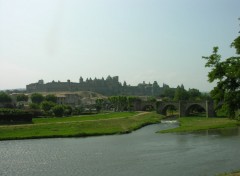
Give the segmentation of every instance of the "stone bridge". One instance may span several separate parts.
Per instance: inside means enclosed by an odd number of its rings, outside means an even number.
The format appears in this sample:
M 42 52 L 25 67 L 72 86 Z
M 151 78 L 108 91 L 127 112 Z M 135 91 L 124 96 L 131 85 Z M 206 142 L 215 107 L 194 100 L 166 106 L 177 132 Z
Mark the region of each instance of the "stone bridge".
M 135 103 L 134 101 L 133 109 L 136 111 L 145 111 L 152 110 L 156 110 L 156 102 L 146 101 L 136 101 Z
M 165 101 L 161 101 L 156 103 L 158 104 L 157 108 L 157 112 L 160 114 L 166 115 L 167 109 L 170 107 L 175 107 L 173 108 L 179 111 L 179 117 L 189 116 L 190 110 L 192 107 L 196 106 L 200 107 L 204 109 L 206 113 L 206 117 L 214 117 L 215 115 L 214 107 L 214 103 L 211 101 L 178 101 L 180 102 L 173 101 L 163 102 Z

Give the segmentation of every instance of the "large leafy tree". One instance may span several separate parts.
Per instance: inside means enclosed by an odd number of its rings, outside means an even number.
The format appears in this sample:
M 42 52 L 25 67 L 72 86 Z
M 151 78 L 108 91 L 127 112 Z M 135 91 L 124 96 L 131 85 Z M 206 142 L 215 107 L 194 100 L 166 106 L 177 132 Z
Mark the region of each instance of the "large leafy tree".
M 178 86 L 175 91 L 174 100 L 174 101 L 187 100 L 188 100 L 188 93 L 185 89 L 183 85 L 179 86 Z
M 201 92 L 197 89 L 192 88 L 194 89 L 189 89 L 188 92 L 189 100 L 196 100 L 194 101 L 199 100 L 203 97 L 202 96 Z
M 223 104 L 226 109 L 229 116 L 229 117 L 233 118 L 235 117 L 235 113 L 240 107 L 240 36 L 239 36 L 232 42 L 231 47 L 232 47 L 236 49 L 236 56 L 231 57 L 224 60 L 221 60 L 221 55 L 218 54 L 218 47 L 214 47 L 213 49 L 213 53 L 209 56 L 208 57 L 204 57 L 207 61 L 205 65 L 205 67 L 207 67 L 211 68 L 210 72 L 208 74 L 209 82 L 213 83 L 212 82 L 216 81 L 218 83 L 217 84 L 211 92 L 211 94 L 212 98 L 217 102 L 215 103 L 223 102 Z
M 175 92 L 175 88 L 170 88 L 168 85 L 164 84 L 163 83 L 162 93 L 161 91 L 160 97 L 164 98 L 165 99 L 170 99 L 170 100 L 174 99 Z

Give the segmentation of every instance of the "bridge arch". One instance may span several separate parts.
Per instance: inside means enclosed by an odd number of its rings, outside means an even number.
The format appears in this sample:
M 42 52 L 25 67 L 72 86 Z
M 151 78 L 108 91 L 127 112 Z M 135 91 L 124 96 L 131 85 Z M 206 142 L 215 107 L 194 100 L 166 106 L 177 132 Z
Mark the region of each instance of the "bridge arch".
M 176 106 L 176 104 L 168 104 L 164 106 L 162 110 L 162 113 L 163 115 L 167 115 L 167 112 L 170 108 L 170 112 L 172 110 L 178 110 L 179 108 L 180 107 Z
M 206 111 L 206 106 L 202 106 L 204 105 L 197 103 L 193 103 L 189 105 L 186 107 L 186 116 L 189 116 L 194 114 L 197 113 L 197 114 L 205 112 L 204 113 L 205 115 Z
M 166 115 L 166 111 L 169 106 L 172 106 L 176 108 L 179 112 L 179 117 L 189 116 L 189 111 L 190 113 L 191 108 L 196 107 L 197 107 L 200 109 L 205 111 L 207 117 L 214 117 L 215 115 L 214 107 L 213 106 L 213 102 L 211 101 L 184 101 L 174 102 L 176 101 L 169 102 L 159 101 L 161 102 L 157 102 L 157 112 L 160 114 Z
M 157 105 L 157 112 L 160 114 L 166 115 L 167 114 L 167 110 L 170 108 L 172 108 L 179 111 L 179 103 L 177 102 L 165 102 L 161 101 L 163 102 L 158 102 Z

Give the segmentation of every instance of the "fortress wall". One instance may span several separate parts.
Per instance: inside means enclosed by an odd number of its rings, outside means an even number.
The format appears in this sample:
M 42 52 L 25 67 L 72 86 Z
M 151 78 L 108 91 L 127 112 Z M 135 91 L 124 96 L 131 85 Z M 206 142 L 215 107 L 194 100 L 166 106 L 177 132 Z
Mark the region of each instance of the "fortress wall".
M 134 95 L 139 96 L 144 95 L 148 96 L 159 95 L 161 89 L 158 85 L 158 87 L 154 87 L 154 90 L 152 84 L 140 84 L 137 86 L 122 86 L 122 85 L 119 81 L 119 80 L 118 76 L 112 78 L 109 76 L 106 80 L 102 79 L 96 79 L 92 80 L 91 78 L 86 80 L 86 81 L 81 80 L 79 83 L 70 82 L 70 80 L 67 81 L 69 82 L 51 82 L 44 84 L 43 80 L 41 80 L 37 83 L 30 84 L 26 86 L 27 93 L 28 92 L 47 92 L 66 91 L 91 91 L 110 96 L 113 95 Z

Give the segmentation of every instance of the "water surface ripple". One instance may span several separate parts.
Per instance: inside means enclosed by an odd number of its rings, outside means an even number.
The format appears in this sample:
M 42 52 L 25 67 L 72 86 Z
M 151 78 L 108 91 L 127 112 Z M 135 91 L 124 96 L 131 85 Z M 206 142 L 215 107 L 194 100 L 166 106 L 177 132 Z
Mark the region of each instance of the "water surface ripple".
M 173 123 L 166 123 L 148 126 L 130 134 L 82 138 L 67 138 L 28 140 L 6 141 L 0 141 L 0 176 L 80 176 L 157 176 L 161 175 L 166 176 L 199 176 L 214 175 L 240 169 L 240 151 L 240 138 L 239 129 L 232 129 L 228 131 L 219 131 L 190 134 L 155 134 L 156 131 L 173 127 L 177 125 Z

